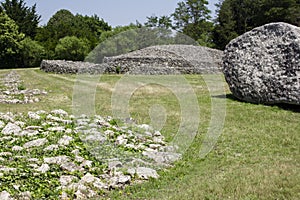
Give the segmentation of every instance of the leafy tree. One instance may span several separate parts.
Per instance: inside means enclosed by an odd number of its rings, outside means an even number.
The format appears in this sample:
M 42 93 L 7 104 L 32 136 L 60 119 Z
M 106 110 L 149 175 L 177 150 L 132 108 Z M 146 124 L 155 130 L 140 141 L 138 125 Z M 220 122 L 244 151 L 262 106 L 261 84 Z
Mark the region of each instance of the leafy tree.
M 18 27 L 14 21 L 8 17 L 8 15 L 2 12 L 0 12 L 0 60 L 1 60 L 0 64 L 0 68 L 13 68 L 18 67 L 17 64 L 19 60 L 19 58 L 21 47 L 20 41 L 24 38 L 24 34 L 20 33 L 19 34 Z
M 155 27 L 162 28 L 166 29 L 173 28 L 172 24 L 172 20 L 170 16 L 165 16 L 165 15 L 160 17 L 154 16 L 147 17 L 147 21 L 144 25 L 147 27 Z
M 55 13 L 50 19 L 46 26 L 42 27 L 38 29 L 38 33 L 35 39 L 43 44 L 47 48 L 50 53 L 55 51 L 55 49 L 60 39 L 69 36 L 74 36 L 78 38 L 84 38 L 88 40 L 89 46 L 89 50 L 92 50 L 99 42 L 100 37 L 103 32 L 111 30 L 111 27 L 102 19 L 101 19 L 96 15 L 90 16 L 74 15 L 68 10 L 62 9 Z
M 203 0 L 185 0 L 184 2 L 179 2 L 177 7 L 172 15 L 175 22 L 175 28 L 185 34 L 191 37 L 196 40 L 199 40 L 203 45 L 207 46 L 211 46 L 212 37 L 211 34 L 213 27 L 213 23 L 209 21 L 210 17 L 210 11 L 207 6 L 209 1 Z
M 111 29 L 107 22 L 106 22 L 102 19 L 100 19 L 97 15 L 89 16 L 84 16 L 77 14 L 75 17 L 74 28 L 75 32 L 74 36 L 81 38 L 85 38 L 89 40 L 92 49 L 98 44 L 99 38 L 104 31 L 110 31 Z
M 85 57 L 89 52 L 89 47 L 88 43 L 86 39 L 80 39 L 74 36 L 67 36 L 61 39 L 60 39 L 55 49 L 56 57 L 57 59 L 61 59 L 77 61 L 83 61 Z
M 218 22 L 216 23 L 213 35 L 214 44 L 220 49 L 224 49 L 228 42 L 235 38 L 239 35 L 236 31 L 236 21 L 234 18 L 233 12 L 231 8 L 231 2 L 229 1 L 223 1 L 225 2 L 220 1 L 219 4 L 216 5 L 218 9 L 217 10 L 218 15 L 216 21 Z
M 261 18 L 261 24 L 262 24 L 281 21 L 300 26 L 300 1 L 298 0 L 262 0 L 261 9 L 259 10 L 261 10 L 260 14 L 262 14 L 260 20 Z
M 300 25 L 300 0 L 220 0 L 217 11 L 218 15 L 216 20 L 216 24 L 213 36 L 214 42 L 219 49 L 224 49 L 227 43 L 234 38 L 256 27 L 263 25 L 267 23 L 276 22 L 285 22 L 296 25 Z
M 8 16 L 15 21 L 19 28 L 18 30 L 23 33 L 27 36 L 33 38 L 36 34 L 36 30 L 38 26 L 41 16 L 37 14 L 36 9 L 36 4 L 35 4 L 31 7 L 26 6 L 26 3 L 22 0 L 5 0 L 5 1 L 1 3 L 0 9 L 1 11 L 5 11 Z
M 21 65 L 24 67 L 35 67 L 39 66 L 42 60 L 42 59 L 46 57 L 46 52 L 45 48 L 38 43 L 38 42 L 33 40 L 29 38 L 26 38 L 20 42 L 22 47 L 21 52 Z

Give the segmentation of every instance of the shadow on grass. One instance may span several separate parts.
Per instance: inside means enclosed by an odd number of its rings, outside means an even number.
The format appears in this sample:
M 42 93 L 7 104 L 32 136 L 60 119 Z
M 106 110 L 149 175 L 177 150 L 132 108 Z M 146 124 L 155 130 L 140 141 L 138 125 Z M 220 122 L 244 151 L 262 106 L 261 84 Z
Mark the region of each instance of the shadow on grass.
M 300 105 L 287 104 L 283 103 L 280 103 L 276 104 L 264 104 L 264 105 L 272 107 L 277 107 L 281 109 L 291 111 L 296 113 L 300 113 Z M 224 98 L 229 99 L 233 101 L 236 101 L 245 103 L 249 103 L 250 102 L 243 101 L 235 97 L 234 95 L 230 94 L 226 94 L 226 96 L 224 95 L 218 95 L 213 97 L 216 98 Z M 251 104 L 258 105 L 260 104 L 251 103 Z

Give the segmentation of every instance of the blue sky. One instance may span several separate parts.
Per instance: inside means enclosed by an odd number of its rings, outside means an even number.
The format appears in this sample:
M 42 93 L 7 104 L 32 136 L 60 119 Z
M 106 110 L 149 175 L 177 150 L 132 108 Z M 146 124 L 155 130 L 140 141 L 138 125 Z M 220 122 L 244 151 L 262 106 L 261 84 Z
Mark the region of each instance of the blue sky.
M 132 22 L 134 23 L 137 20 L 142 23 L 146 22 L 146 17 L 153 15 L 159 16 L 164 15 L 168 15 L 174 12 L 178 2 L 183 0 L 24 0 L 29 7 L 36 3 L 37 5 L 37 12 L 42 16 L 41 23 L 42 25 L 47 23 L 50 17 L 57 11 L 61 9 L 66 9 L 70 10 L 74 14 L 79 13 L 83 15 L 91 15 L 96 14 L 103 19 L 113 26 L 122 25 L 127 25 Z M 215 10 L 214 4 L 218 2 L 218 0 L 209 0 L 209 7 L 211 10 Z

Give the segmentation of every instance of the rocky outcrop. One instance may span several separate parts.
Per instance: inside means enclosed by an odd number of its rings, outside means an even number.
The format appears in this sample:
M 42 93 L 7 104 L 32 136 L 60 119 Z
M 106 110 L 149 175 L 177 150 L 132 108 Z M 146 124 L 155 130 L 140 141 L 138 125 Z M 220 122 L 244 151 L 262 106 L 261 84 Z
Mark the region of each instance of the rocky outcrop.
M 117 56 L 104 58 L 103 63 L 97 64 L 86 62 L 77 62 L 57 60 L 43 60 L 40 69 L 47 72 L 62 74 L 66 73 L 70 74 L 83 73 L 97 74 L 104 73 L 121 73 L 155 75 L 180 74 L 192 74 L 215 73 L 219 73 L 221 68 L 221 63 L 222 51 L 217 50 L 205 47 L 188 45 L 163 45 L 159 46 L 154 46 Z
M 295 104 L 300 105 L 300 28 L 286 23 L 271 23 L 254 29 L 231 41 L 226 47 L 223 59 L 223 69 L 225 77 L 234 96 L 244 101 L 256 103 L 271 104 L 280 103 Z

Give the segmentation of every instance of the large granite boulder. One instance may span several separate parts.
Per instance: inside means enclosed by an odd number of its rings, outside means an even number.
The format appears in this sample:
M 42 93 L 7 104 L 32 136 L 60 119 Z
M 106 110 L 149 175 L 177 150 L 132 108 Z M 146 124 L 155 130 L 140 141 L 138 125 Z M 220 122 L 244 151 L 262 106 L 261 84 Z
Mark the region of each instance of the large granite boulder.
M 281 103 L 295 104 L 300 105 L 300 28 L 286 23 L 270 23 L 252 30 L 231 41 L 225 48 L 223 60 L 223 70 L 225 77 L 234 96 L 241 100 L 254 103 L 272 104 Z

